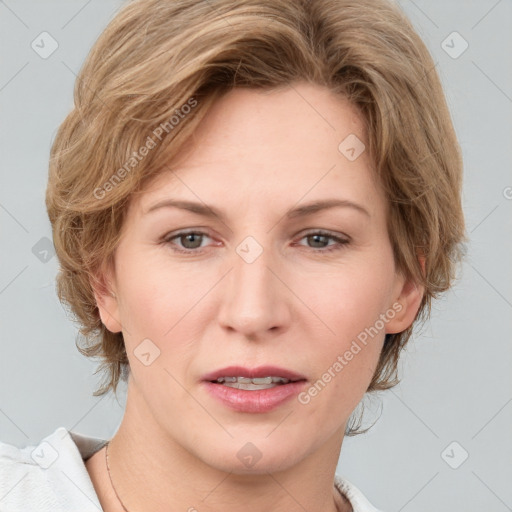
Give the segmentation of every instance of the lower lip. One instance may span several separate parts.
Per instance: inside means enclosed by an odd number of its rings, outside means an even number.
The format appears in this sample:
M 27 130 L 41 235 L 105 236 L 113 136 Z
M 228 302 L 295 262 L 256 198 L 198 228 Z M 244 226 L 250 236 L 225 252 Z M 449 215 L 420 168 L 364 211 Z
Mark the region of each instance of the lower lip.
M 205 381 L 203 383 L 210 394 L 228 407 L 238 412 L 259 413 L 265 413 L 271 411 L 300 393 L 306 385 L 306 381 L 303 380 L 275 386 L 276 387 L 259 390 L 242 390 L 223 385 Z

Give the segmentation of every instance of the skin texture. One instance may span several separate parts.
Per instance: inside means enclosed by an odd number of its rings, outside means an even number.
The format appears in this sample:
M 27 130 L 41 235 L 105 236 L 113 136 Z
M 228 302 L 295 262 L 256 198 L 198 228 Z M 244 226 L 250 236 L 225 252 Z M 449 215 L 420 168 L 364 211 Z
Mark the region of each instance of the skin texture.
M 403 278 L 396 270 L 386 224 L 386 199 L 375 181 L 367 151 L 351 162 L 337 148 L 350 133 L 365 141 L 362 119 L 351 104 L 322 87 L 301 82 L 279 90 L 265 91 L 235 89 L 217 102 L 200 126 L 193 142 L 130 206 L 113 267 L 99 277 L 112 294 L 97 289 L 96 297 L 103 323 L 113 332 L 123 331 L 131 368 L 125 416 L 108 452 L 114 486 L 128 510 L 238 511 L 304 511 L 352 510 L 332 487 L 347 420 L 370 384 L 386 333 L 401 332 L 413 322 L 424 290 Z M 271 412 L 258 414 L 235 412 L 209 396 L 200 380 L 204 374 L 231 365 L 251 367 L 272 364 L 306 375 L 311 386 L 347 351 L 360 332 L 375 324 L 379 316 L 394 307 L 401 308 L 307 405 L 293 398 Z M 88 461 L 88 468 L 105 511 L 121 509 L 105 477 L 103 449 Z M 367 214 L 350 207 L 329 208 L 304 217 L 286 218 L 286 211 L 313 201 L 333 198 L 351 201 L 367 209 Z M 145 214 L 152 205 L 169 198 L 205 203 L 223 212 L 224 220 L 166 206 Z M 149 366 L 144 365 L 133 352 L 145 338 L 151 340 L 161 353 Z M 264 251 L 250 264 L 237 253 L 237 247 L 250 235 Z M 261 452 L 261 460 L 248 469 L 236 455 L 249 441 Z M 340 245 L 335 239 L 308 236 L 321 229 L 350 242 Z M 192 229 L 206 234 L 203 238 L 176 237 L 176 232 Z

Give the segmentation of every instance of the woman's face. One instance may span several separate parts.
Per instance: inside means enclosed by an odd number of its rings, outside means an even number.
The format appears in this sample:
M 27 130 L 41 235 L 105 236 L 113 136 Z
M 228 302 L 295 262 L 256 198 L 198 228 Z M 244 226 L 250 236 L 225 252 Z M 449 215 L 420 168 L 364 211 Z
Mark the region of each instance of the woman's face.
M 349 416 L 366 391 L 376 367 L 386 333 L 400 332 L 412 323 L 421 299 L 421 290 L 403 279 L 396 271 L 386 224 L 386 200 L 372 177 L 361 117 L 350 104 L 319 86 L 300 83 L 282 90 L 264 91 L 236 89 L 218 101 L 197 130 L 194 142 L 130 205 L 110 280 L 115 297 L 97 295 L 103 322 L 111 331 L 123 331 L 131 371 L 127 411 L 141 419 L 149 436 L 157 432 L 213 467 L 232 472 L 269 471 L 291 467 L 326 446 L 340 444 Z M 230 382 L 234 377 L 286 377 L 292 382 L 270 380 Z M 211 383 L 218 377 L 227 377 L 224 383 Z

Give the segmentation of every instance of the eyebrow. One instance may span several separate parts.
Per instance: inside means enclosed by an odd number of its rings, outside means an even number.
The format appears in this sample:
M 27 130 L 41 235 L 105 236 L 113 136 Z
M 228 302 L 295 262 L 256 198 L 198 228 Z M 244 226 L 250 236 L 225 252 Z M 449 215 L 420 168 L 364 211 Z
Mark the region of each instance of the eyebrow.
M 348 200 L 342 199 L 332 199 L 317 200 L 292 209 L 286 212 L 284 216 L 289 219 L 294 219 L 307 216 L 323 210 L 337 207 L 350 208 L 355 210 L 371 218 L 370 213 L 363 206 Z M 202 216 L 211 218 L 216 217 L 225 222 L 226 220 L 224 213 L 212 206 L 202 203 L 185 200 L 170 199 L 166 199 L 156 203 L 148 208 L 144 213 L 147 214 L 156 210 L 167 207 L 183 209 Z

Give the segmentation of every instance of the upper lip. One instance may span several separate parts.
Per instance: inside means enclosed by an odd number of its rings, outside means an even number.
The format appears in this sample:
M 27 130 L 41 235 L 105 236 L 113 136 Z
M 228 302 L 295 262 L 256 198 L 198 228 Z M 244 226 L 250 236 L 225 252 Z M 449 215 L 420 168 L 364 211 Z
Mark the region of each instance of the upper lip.
M 216 370 L 203 376 L 201 380 L 208 381 L 215 381 L 219 378 L 229 376 L 237 377 L 258 378 L 271 376 L 276 377 L 282 377 L 291 381 L 306 380 L 305 376 L 289 370 L 275 366 L 261 366 L 252 369 L 239 366 L 231 366 Z

